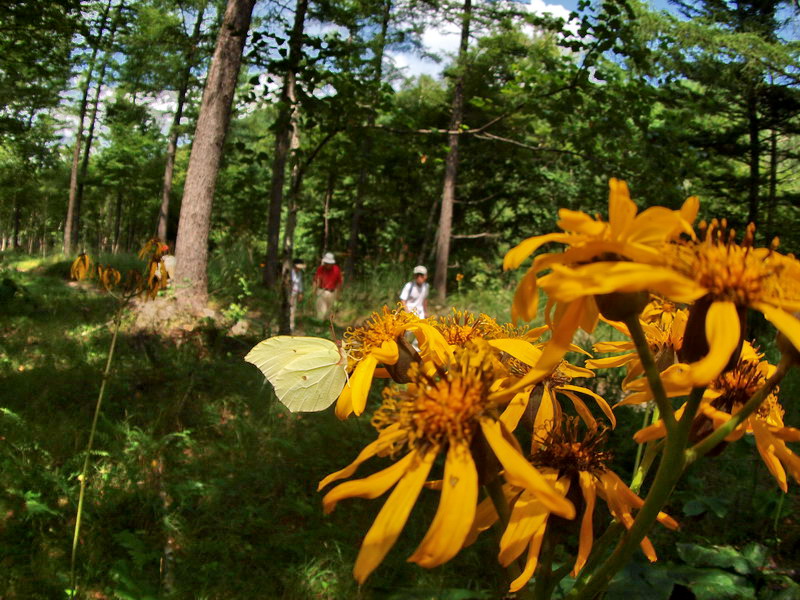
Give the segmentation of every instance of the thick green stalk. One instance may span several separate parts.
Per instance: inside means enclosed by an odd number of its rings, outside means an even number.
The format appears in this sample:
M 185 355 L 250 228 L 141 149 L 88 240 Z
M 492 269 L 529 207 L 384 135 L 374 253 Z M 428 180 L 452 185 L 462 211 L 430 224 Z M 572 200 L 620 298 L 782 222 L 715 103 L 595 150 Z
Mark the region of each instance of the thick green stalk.
M 107 359 L 96 404 L 80 478 L 80 485 L 77 511 L 72 544 L 70 566 L 70 594 L 73 599 L 76 593 L 76 573 L 75 568 L 85 494 L 89 463 L 101 407 L 109 375 L 121 321 L 122 311 L 125 304 L 121 301 L 114 319 L 114 329 Z
M 634 475 L 630 486 L 633 491 L 638 493 L 639 490 L 655 457 L 655 445 L 652 441 L 645 444 L 639 444 L 637 450 L 633 471 Z M 660 411 L 655 407 L 648 405 L 645 414 L 642 425 L 642 429 L 654 423 L 658 420 Z
M 624 320 L 635 346 L 643 367 L 652 394 L 666 427 L 668 433 L 672 432 L 677 425 L 672 408 L 667 397 L 659 372 L 640 322 L 638 314 L 630 316 Z

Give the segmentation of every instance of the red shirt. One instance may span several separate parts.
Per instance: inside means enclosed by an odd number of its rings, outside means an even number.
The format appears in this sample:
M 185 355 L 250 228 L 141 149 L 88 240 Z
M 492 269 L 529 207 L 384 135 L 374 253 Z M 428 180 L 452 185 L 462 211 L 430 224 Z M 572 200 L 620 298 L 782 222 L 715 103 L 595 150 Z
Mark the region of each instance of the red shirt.
M 336 264 L 330 265 L 324 264 L 326 265 L 320 265 L 316 271 L 314 281 L 318 287 L 326 290 L 333 291 L 342 285 L 342 276 L 340 268 Z

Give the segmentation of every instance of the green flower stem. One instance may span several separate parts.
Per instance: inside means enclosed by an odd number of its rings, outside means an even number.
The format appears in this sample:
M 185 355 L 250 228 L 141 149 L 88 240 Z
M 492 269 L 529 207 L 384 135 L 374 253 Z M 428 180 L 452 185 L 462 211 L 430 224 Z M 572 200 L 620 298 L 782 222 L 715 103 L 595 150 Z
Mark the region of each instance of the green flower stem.
M 114 319 L 114 329 L 107 359 L 96 404 L 80 478 L 80 487 L 75 525 L 71 551 L 70 568 L 70 594 L 73 599 L 76 593 L 76 559 L 84 502 L 89 463 L 101 407 L 109 375 L 121 321 L 122 311 L 126 303 L 120 302 L 119 306 Z
M 606 588 L 614 575 L 628 562 L 641 541 L 648 533 L 656 521 L 658 515 L 668 499 L 685 466 L 684 452 L 688 436 L 688 429 L 680 428 L 667 437 L 662 458 L 651 488 L 631 527 L 606 561 L 599 566 L 596 570 L 574 586 L 567 598 L 571 600 L 591 600 Z
M 664 448 L 664 441 L 662 440 L 657 442 L 653 441 L 647 443 L 642 462 L 633 479 L 630 487 L 632 491 L 638 494 L 643 484 L 646 477 L 659 453 Z
M 499 518 L 497 533 L 498 548 L 503 533 L 508 525 L 510 514 L 510 509 L 502 488 L 502 481 L 500 477 L 496 477 L 484 486 L 494 506 Z M 513 561 L 505 568 L 510 581 L 514 581 L 521 575 L 522 571 L 517 561 Z M 526 585 L 516 593 L 516 597 L 520 600 L 533 600 L 529 590 Z
M 734 431 L 733 430 L 755 411 L 786 375 L 792 364 L 792 359 L 787 355 L 783 355 L 775 371 L 762 388 L 756 391 L 739 411 L 735 414 L 724 424 L 704 439 L 685 451 L 687 464 L 692 463 L 715 447 Z
M 677 425 L 671 405 L 668 399 L 656 364 L 652 354 L 637 314 L 630 316 L 624 320 L 635 346 L 643 367 L 649 386 L 666 427 L 668 434 L 674 431 Z
M 655 452 L 654 447 L 657 445 L 652 442 L 648 442 L 645 444 L 639 444 L 637 450 L 633 471 L 634 475 L 630 487 L 634 492 L 638 492 L 655 457 Z M 654 423 L 658 420 L 660 411 L 655 407 L 648 405 L 643 420 L 642 429 Z

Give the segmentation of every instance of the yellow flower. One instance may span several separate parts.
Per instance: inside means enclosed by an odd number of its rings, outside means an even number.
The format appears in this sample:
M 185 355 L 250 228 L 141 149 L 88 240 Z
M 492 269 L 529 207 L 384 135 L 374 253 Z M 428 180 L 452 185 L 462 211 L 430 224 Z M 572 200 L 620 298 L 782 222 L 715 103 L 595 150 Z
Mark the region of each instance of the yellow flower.
M 595 400 L 612 425 L 616 427 L 616 419 L 610 406 L 604 398 L 588 388 L 572 384 L 572 379 L 578 377 L 594 377 L 594 373 L 588 369 L 575 366 L 566 361 L 562 361 L 551 374 L 541 382 L 541 398 L 534 418 L 533 425 L 535 431 L 546 426 L 559 423 L 563 420 L 563 413 L 556 395 L 560 394 L 570 399 L 577 413 L 589 427 L 597 427 L 596 421 L 585 403 L 577 394 L 582 394 Z M 516 394 L 501 415 L 501 419 L 508 429 L 514 431 L 529 405 L 531 396 L 538 388 L 529 386 Z M 531 367 L 518 359 L 510 358 L 506 360 L 510 370 L 519 376 L 523 376 Z
M 552 512 L 566 518 L 573 518 L 575 513 L 572 503 L 556 492 L 541 474 L 526 461 L 516 441 L 497 419 L 499 407 L 489 399 L 489 390 L 495 379 L 493 351 L 481 342 L 457 351 L 448 371 L 429 375 L 417 366 L 411 366 L 412 382 L 405 390 L 394 387 L 385 389 L 383 404 L 373 417 L 373 424 L 379 432 L 378 439 L 368 445 L 349 466 L 328 476 L 320 482 L 320 489 L 337 480 L 351 476 L 362 463 L 374 455 L 401 457 L 391 466 L 365 478 L 342 483 L 328 492 L 323 500 L 324 511 L 329 514 L 340 500 L 353 497 L 375 498 L 394 488 L 365 537 L 354 567 L 354 576 L 361 584 L 380 563 L 397 539 L 438 455 L 445 452 L 440 502 L 432 523 L 420 545 L 409 560 L 425 567 L 434 567 L 452 558 L 463 545 L 474 519 L 478 496 L 479 472 L 471 452 L 476 437 L 481 435 L 502 466 L 505 481 L 528 491 Z
M 575 577 L 584 566 L 591 551 L 594 537 L 593 514 L 598 496 L 605 501 L 610 513 L 628 529 L 633 523 L 632 511 L 640 509 L 644 502 L 607 466 L 610 456 L 603 449 L 605 442 L 605 430 L 589 428 L 583 437 L 579 436 L 579 419 L 569 419 L 557 427 L 537 431 L 538 438 L 530 460 L 555 487 L 562 496 L 567 497 L 571 489 L 578 488 L 581 492 L 571 494 L 570 498 L 579 498 L 583 512 L 578 531 L 579 542 L 572 573 Z M 514 592 L 522 588 L 534 574 L 540 551 L 552 512 L 526 490 L 506 486 L 504 490 L 511 503 L 511 512 L 508 524 L 500 542 L 499 562 L 506 567 L 527 551 L 525 565 L 520 576 L 511 583 L 509 591 Z M 477 518 L 473 529 L 484 529 L 497 519 L 497 514 L 489 504 L 483 504 L 479 509 L 480 523 Z M 657 560 L 655 550 L 646 536 L 640 544 L 649 561 Z M 656 519 L 670 529 L 677 529 L 679 523 L 661 511 Z
M 643 312 L 640 322 L 657 367 L 662 371 L 675 363 L 677 353 L 682 346 L 689 311 L 682 309 L 676 309 L 673 304 L 671 310 L 664 311 L 664 301 L 656 300 L 649 303 Z M 587 360 L 586 367 L 592 369 L 601 369 L 625 366 L 628 372 L 623 383 L 623 389 L 632 381 L 643 374 L 642 364 L 634 343 L 630 340 L 594 343 L 593 348 L 594 352 L 627 352 L 623 355 Z M 625 335 L 631 337 L 627 327 L 622 323 L 607 321 L 610 325 Z
M 93 260 L 85 253 L 81 253 L 72 264 L 70 270 L 70 277 L 75 280 L 82 280 L 92 276 L 93 272 Z
M 779 254 L 774 248 L 753 248 L 755 228 L 751 223 L 741 243 L 734 242 L 735 231 L 727 229 L 727 223 L 714 220 L 705 230 L 702 242 L 671 245 L 673 268 L 695 281 L 701 296 L 692 308 L 687 326 L 688 335 L 681 356 L 682 361 L 692 365 L 685 371 L 687 382 L 695 386 L 707 385 L 726 367 L 736 363 L 737 352 L 743 342 L 744 320 L 747 308 L 758 310 L 784 334 L 796 347 L 800 348 L 800 321 L 790 313 L 800 310 L 800 263 L 792 257 Z
M 429 322 L 399 308 L 392 311 L 384 306 L 382 313 L 374 313 L 364 326 L 345 331 L 343 347 L 348 356 L 349 383 L 344 388 L 337 402 L 335 412 L 339 418 L 345 418 L 352 413 L 360 415 L 365 408 L 370 386 L 378 364 L 395 365 L 400 358 L 400 350 L 398 346 L 398 338 L 403 338 L 406 332 L 413 332 L 419 342 L 422 360 L 441 365 L 447 363 L 452 352 L 443 337 Z
M 692 282 L 666 266 L 663 247 L 682 233 L 693 235 L 690 224 L 695 218 L 698 208 L 697 197 L 689 198 L 679 212 L 660 207 L 650 207 L 638 215 L 636 206 L 631 200 L 625 182 L 611 178 L 609 185 L 609 222 L 595 220 L 585 213 L 560 209 L 558 225 L 565 233 L 555 233 L 529 238 L 508 252 L 504 260 L 504 270 L 516 268 L 542 245 L 551 242 L 566 244 L 568 248 L 562 252 L 537 255 L 517 288 L 512 305 L 512 317 L 530 320 L 535 317 L 538 306 L 538 291 L 540 287 L 549 293 L 549 308 L 556 303 L 554 316 L 547 315 L 554 327 L 553 336 L 536 371 L 529 376 L 531 380 L 559 362 L 566 351 L 574 333 L 579 327 L 589 332 L 593 331 L 598 319 L 599 312 L 595 297 L 620 292 L 640 292 L 650 290 L 681 301 L 690 301 L 698 296 Z M 552 270 L 549 274 L 538 277 L 546 269 Z
M 745 342 L 739 361 L 734 368 L 719 375 L 706 390 L 690 430 L 690 440 L 699 441 L 727 422 L 732 416 L 736 414 L 753 394 L 762 387 L 775 370 L 774 366 L 762 360 L 763 355 L 756 352 L 750 343 Z M 776 388 L 762 404 L 726 437 L 725 443 L 736 441 L 747 433 L 754 435 L 757 448 L 765 464 L 784 492 L 788 490 L 786 470 L 800 483 L 800 458 L 786 446 L 786 442 L 800 441 L 800 430 L 784 426 L 783 419 L 784 412 L 778 401 Z M 640 443 L 662 438 L 666 433 L 663 422 L 659 421 L 635 433 L 634 440 Z M 684 395 L 689 392 L 689 387 L 668 379 L 668 396 Z M 676 418 L 680 418 L 683 412 L 683 406 L 676 411 Z M 724 448 L 724 442 L 718 448 L 717 453 Z

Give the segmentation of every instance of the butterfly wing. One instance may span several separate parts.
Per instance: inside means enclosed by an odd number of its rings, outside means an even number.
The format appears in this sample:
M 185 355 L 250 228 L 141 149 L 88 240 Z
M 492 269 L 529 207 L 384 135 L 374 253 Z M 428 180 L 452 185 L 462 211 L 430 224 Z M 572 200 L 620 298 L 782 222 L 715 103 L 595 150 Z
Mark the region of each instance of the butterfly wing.
M 338 397 L 346 382 L 346 359 L 336 344 L 329 340 L 321 338 L 293 336 L 276 336 L 260 342 L 246 355 L 245 360 L 257 366 L 274 387 L 277 398 L 292 412 L 311 412 L 323 410 L 332 404 Z

